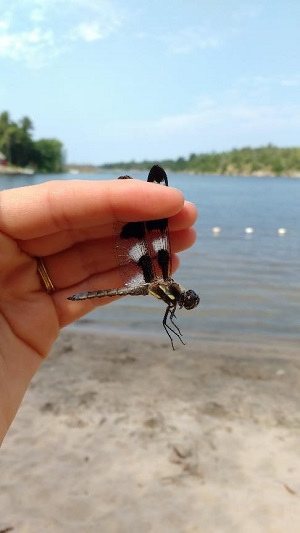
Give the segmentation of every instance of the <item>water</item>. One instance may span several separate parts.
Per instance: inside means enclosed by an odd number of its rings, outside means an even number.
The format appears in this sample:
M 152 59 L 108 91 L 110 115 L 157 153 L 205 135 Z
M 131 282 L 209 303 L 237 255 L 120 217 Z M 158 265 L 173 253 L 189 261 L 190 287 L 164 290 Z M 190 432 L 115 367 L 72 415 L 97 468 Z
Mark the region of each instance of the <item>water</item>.
M 199 209 L 199 219 L 197 223 L 198 239 L 194 247 L 181 255 L 181 267 L 174 278 L 186 287 L 195 289 L 201 295 L 201 306 L 190 312 L 183 310 L 178 312 L 178 320 L 186 339 L 196 339 L 200 338 L 231 340 L 254 340 L 262 337 L 271 339 L 282 338 L 295 341 L 300 340 L 300 279 L 299 274 L 300 252 L 300 180 L 287 178 L 268 178 L 209 176 L 196 176 L 169 173 L 169 184 L 183 190 L 187 199 L 194 201 Z M 128 297 L 109 306 L 100 308 L 78 322 L 78 326 L 90 326 L 105 331 L 120 331 L 143 335 L 156 332 L 162 339 L 164 334 L 160 325 L 164 311 L 163 305 L 153 298 L 132 298 Z M 26 184 L 34 184 L 50 179 L 72 179 L 73 175 L 46 176 L 37 175 L 22 177 L 1 177 L 1 188 L 17 187 Z M 111 179 L 117 176 L 115 171 L 95 176 L 80 174 L 79 179 Z M 214 235 L 211 230 L 215 225 L 221 228 L 220 235 Z M 246 235 L 244 229 L 249 226 L 254 228 L 254 234 Z M 135 177 L 146 179 L 146 173 L 134 172 Z M 280 237 L 277 230 L 282 227 L 286 228 L 286 234 Z

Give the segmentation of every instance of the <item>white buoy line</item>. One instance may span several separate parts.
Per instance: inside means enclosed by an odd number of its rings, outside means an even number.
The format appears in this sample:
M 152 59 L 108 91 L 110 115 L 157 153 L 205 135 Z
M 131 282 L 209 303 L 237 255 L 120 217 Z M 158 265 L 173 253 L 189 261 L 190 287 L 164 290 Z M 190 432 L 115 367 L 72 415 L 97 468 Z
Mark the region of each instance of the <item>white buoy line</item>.
M 287 231 L 285 228 L 279 228 L 278 231 L 278 235 L 285 235 Z
M 221 228 L 217 226 L 213 227 L 212 230 L 213 234 L 217 235 L 221 233 Z
M 247 235 L 250 235 L 254 233 L 254 228 L 252 227 L 246 227 L 244 231 Z
M 214 235 L 220 235 L 222 231 L 222 228 L 218 226 L 214 226 L 211 230 Z M 255 230 L 253 227 L 252 227 L 249 226 L 244 229 L 244 232 L 246 235 L 250 235 L 254 234 Z M 280 236 L 286 235 L 287 231 L 287 229 L 282 227 L 277 229 L 277 234 Z

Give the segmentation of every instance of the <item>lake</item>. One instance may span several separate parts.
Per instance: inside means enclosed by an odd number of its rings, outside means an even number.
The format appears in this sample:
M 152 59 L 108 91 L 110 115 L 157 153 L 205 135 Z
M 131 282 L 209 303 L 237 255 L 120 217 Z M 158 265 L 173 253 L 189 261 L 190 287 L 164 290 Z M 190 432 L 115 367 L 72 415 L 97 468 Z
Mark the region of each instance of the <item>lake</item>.
M 236 340 L 255 341 L 263 338 L 270 339 L 283 338 L 294 341 L 300 341 L 300 180 L 289 178 L 266 178 L 177 174 L 169 172 L 169 185 L 182 189 L 187 199 L 195 202 L 199 210 L 199 218 L 197 224 L 198 239 L 193 248 L 181 254 L 181 267 L 175 276 L 176 280 L 187 288 L 192 288 L 201 295 L 201 305 L 191 312 L 183 310 L 178 312 L 178 321 L 186 339 Z M 136 336 L 155 333 L 161 336 L 165 335 L 160 325 L 164 312 L 164 306 L 153 298 L 133 298 L 127 297 L 108 306 L 98 309 L 77 323 L 77 327 L 86 326 L 106 331 L 131 333 Z M 37 183 L 51 179 L 73 179 L 71 174 L 51 176 L 36 175 L 32 176 L 0 177 L 1 189 Z M 75 178 L 86 179 L 111 179 L 119 176 L 115 171 L 97 175 L 81 174 Z M 137 178 L 146 179 L 147 172 L 130 172 Z M 217 235 L 212 232 L 212 227 L 218 227 L 222 230 Z M 278 228 L 285 228 L 286 234 L 278 235 Z M 245 233 L 245 228 L 253 228 L 253 233 Z

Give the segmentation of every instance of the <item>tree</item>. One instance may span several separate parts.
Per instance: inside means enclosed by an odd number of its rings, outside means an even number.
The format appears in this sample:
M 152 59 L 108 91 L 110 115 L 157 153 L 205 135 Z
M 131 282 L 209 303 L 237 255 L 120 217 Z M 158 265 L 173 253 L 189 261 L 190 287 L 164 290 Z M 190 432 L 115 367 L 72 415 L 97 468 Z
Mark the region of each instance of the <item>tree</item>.
M 58 173 L 63 170 L 63 146 L 61 142 L 55 139 L 43 139 L 36 141 L 34 145 L 36 162 L 38 170 L 42 172 L 46 172 Z
M 22 118 L 19 123 L 20 127 L 25 133 L 30 135 L 34 128 L 33 124 L 30 118 L 26 116 Z
M 3 140 L 6 147 L 6 154 L 10 162 L 15 165 L 23 167 L 28 165 L 32 162 L 33 154 L 33 142 L 30 135 L 20 128 L 15 124 L 10 124 L 6 130 L 3 136 Z
M 32 120 L 28 116 L 24 116 L 18 123 L 12 121 L 8 112 L 6 111 L 0 114 L 0 151 L 4 153 L 11 164 L 22 167 L 31 166 L 39 171 L 46 172 L 61 172 L 63 169 L 63 146 L 61 142 L 55 139 L 43 139 L 39 141 L 33 141 L 32 134 L 34 128 Z
M 0 136 L 2 135 L 10 124 L 11 123 L 9 114 L 7 111 L 0 113 Z

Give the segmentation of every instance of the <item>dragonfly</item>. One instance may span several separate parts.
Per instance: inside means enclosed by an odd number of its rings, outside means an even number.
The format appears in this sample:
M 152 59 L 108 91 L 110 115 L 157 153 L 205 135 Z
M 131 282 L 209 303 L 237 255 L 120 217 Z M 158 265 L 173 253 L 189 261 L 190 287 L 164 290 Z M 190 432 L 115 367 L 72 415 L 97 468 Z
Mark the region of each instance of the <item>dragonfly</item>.
M 121 296 L 142 296 L 151 295 L 166 304 L 166 308 L 162 323 L 171 343 L 172 349 L 175 350 L 173 336 L 177 337 L 183 345 L 184 343 L 182 334 L 175 321 L 177 308 L 191 310 L 198 306 L 200 298 L 193 289 L 186 290 L 172 279 L 171 249 L 167 217 L 163 219 L 122 223 L 115 223 L 115 251 L 124 283 L 123 287 L 108 289 L 103 289 L 75 294 L 68 297 L 69 300 L 76 301 L 87 300 L 97 298 Z M 164 169 L 158 165 L 154 165 L 150 170 L 147 181 L 168 187 L 168 178 Z M 124 175 L 117 179 L 134 179 L 130 176 Z

